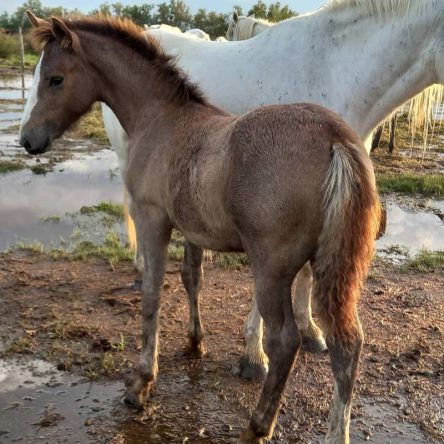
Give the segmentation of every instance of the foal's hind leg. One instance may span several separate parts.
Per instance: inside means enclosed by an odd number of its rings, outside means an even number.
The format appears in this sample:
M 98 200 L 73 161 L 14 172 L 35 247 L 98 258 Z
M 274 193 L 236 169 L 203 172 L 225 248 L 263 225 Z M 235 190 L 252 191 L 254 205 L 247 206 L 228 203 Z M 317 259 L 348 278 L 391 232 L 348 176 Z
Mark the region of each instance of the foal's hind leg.
M 307 262 L 297 275 L 296 286 L 296 293 L 294 298 L 293 307 L 297 324 L 302 338 L 302 349 L 314 353 L 321 353 L 327 350 L 327 348 L 323 334 L 312 318 L 311 303 L 311 292 L 313 280 L 312 270 L 309 262 Z M 242 378 L 257 380 L 265 379 L 268 368 L 268 359 L 263 349 L 262 344 L 263 331 L 262 326 L 262 319 L 257 309 L 256 301 L 254 298 L 252 307 L 247 319 L 244 327 L 245 353 L 241 358 L 239 364 L 239 373 Z
M 363 335 L 357 314 L 355 314 L 354 325 L 358 327 L 351 332 L 346 342 L 342 336 L 327 336 L 327 340 L 328 348 L 330 353 L 332 370 L 335 382 L 334 388 L 333 401 L 329 417 L 329 426 L 326 438 L 326 443 L 331 444 L 349 444 L 349 430 L 352 399 L 354 383 L 356 378 L 358 363 L 363 341 Z
M 205 351 L 202 342 L 203 335 L 202 330 L 202 326 L 200 317 L 199 296 L 202 284 L 202 269 L 203 249 L 187 241 L 185 247 L 184 259 L 182 264 L 181 275 L 183 284 L 189 296 L 190 320 L 188 334 L 190 342 L 190 352 L 202 355 Z
M 321 353 L 327 350 L 327 348 L 323 334 L 312 318 L 311 299 L 311 295 L 313 280 L 313 274 L 311 266 L 309 262 L 307 262 L 297 275 L 295 296 L 293 302 L 293 308 L 296 320 L 302 339 L 302 349 L 309 352 L 316 353 Z
M 262 390 L 259 402 L 253 414 L 248 427 L 241 435 L 240 442 L 245 444 L 260 443 L 266 438 L 272 435 L 283 391 L 297 352 L 302 342 L 294 318 L 291 297 L 291 285 L 293 277 L 272 270 L 268 266 L 258 270 L 253 267 L 256 289 L 256 298 L 259 310 L 263 318 L 266 328 L 266 347 L 269 360 L 269 371 Z

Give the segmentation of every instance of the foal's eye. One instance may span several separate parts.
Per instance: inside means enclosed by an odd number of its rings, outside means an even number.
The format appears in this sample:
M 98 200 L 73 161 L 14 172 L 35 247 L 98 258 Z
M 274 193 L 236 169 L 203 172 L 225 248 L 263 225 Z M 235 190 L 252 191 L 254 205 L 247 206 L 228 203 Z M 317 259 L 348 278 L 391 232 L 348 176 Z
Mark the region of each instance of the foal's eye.
M 58 86 L 62 84 L 64 79 L 63 76 L 54 76 L 50 78 L 50 86 Z

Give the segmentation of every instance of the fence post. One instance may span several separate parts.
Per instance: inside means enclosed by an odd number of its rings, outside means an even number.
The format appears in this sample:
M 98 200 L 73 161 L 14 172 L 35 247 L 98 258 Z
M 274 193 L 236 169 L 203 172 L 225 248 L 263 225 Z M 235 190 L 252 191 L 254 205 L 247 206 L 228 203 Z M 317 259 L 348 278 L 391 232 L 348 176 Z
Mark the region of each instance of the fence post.
M 25 73 L 24 48 L 24 44 L 22 28 L 20 25 L 19 30 L 20 49 L 21 51 L 21 60 L 22 76 L 21 74 L 22 80 L 22 98 L 24 101 L 25 97 Z

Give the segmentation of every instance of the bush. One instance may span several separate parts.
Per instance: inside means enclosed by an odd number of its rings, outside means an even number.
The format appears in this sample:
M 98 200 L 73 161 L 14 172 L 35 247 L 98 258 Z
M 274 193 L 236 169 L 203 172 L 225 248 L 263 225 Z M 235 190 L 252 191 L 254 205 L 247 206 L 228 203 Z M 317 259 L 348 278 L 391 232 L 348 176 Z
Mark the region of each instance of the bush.
M 8 57 L 20 55 L 20 47 L 19 40 L 17 35 L 12 35 L 7 33 L 0 29 L 0 58 L 8 58 Z

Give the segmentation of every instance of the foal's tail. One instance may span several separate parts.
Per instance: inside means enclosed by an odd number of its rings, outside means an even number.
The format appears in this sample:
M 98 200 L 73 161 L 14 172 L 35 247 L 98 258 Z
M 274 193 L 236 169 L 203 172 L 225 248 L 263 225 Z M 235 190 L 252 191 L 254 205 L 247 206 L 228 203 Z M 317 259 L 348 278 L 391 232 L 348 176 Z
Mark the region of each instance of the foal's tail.
M 360 142 L 354 143 L 342 140 L 333 145 L 331 161 L 324 184 L 324 224 L 319 240 L 314 266 L 315 284 L 315 297 L 326 334 L 333 341 L 337 339 L 347 342 L 358 334 L 360 330 L 356 314 L 356 308 L 362 284 L 367 274 L 373 252 L 374 242 L 379 224 L 380 206 L 372 164 L 368 156 Z

